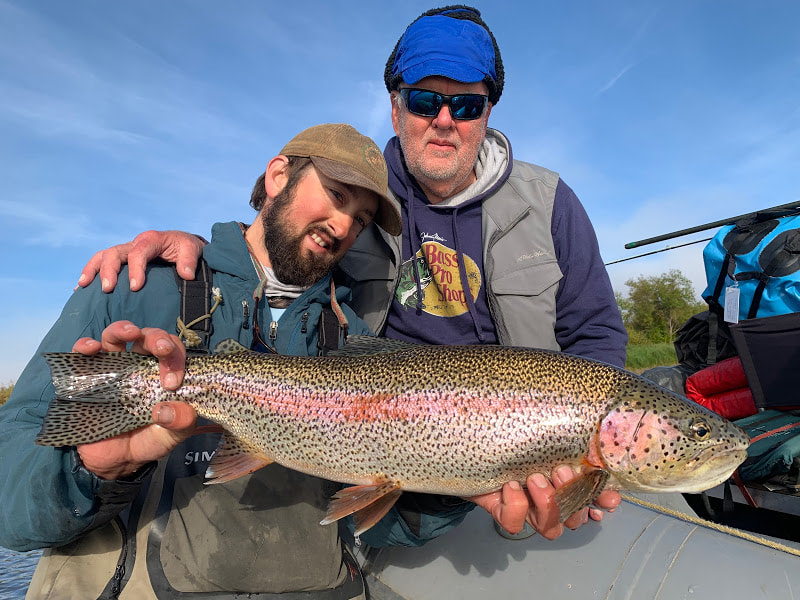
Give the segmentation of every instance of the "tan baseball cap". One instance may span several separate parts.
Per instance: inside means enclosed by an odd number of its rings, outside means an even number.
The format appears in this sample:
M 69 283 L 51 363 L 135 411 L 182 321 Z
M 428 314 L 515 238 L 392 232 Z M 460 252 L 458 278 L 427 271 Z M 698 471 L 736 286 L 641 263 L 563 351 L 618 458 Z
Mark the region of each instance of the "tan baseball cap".
M 361 134 L 349 124 L 322 124 L 305 129 L 286 144 L 280 153 L 287 156 L 308 157 L 319 170 L 326 176 L 343 183 L 357 186 L 373 192 L 379 198 L 379 207 L 374 219 L 375 223 L 390 235 L 399 235 L 402 230 L 399 212 L 388 196 L 388 177 L 386 164 L 382 153 L 373 140 Z

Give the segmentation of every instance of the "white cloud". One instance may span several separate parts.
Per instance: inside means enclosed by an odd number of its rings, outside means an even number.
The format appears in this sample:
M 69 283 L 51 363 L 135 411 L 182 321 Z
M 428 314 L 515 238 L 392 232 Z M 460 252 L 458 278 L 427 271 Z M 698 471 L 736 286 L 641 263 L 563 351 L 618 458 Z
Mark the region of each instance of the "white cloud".
M 0 199 L 0 214 L 3 218 L 4 226 L 10 234 L 15 231 L 25 231 L 27 235 L 15 237 L 19 243 L 27 245 L 39 245 L 51 248 L 73 245 L 82 245 L 88 242 L 98 243 L 103 238 L 92 225 L 92 220 L 71 206 L 67 207 L 37 198 L 35 202 Z
M 594 94 L 598 96 L 606 92 L 614 86 L 628 71 L 637 66 L 634 62 L 625 66 Z

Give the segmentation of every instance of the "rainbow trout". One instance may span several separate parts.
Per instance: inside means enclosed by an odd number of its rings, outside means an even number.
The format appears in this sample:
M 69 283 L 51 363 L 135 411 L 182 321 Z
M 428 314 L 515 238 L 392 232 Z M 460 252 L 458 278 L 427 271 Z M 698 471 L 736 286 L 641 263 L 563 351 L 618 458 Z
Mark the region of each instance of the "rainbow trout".
M 171 393 L 161 387 L 155 358 L 126 352 L 87 356 L 75 353 L 45 353 L 57 392 L 36 441 L 39 445 L 70 446 L 94 442 L 152 423 L 151 410 L 155 402 L 177 400 L 189 402 L 199 415 L 219 424 L 224 432 L 206 475 L 210 484 L 228 481 L 274 462 L 298 471 L 350 485 L 334 495 L 323 525 L 353 513 L 358 534 L 375 524 L 391 507 L 403 490 L 467 497 L 495 491 L 511 480 L 523 482 L 534 472 L 548 473 L 559 463 L 583 467 L 581 475 L 556 493 L 562 519 L 592 502 L 606 485 L 622 490 L 653 492 L 698 492 L 725 481 L 746 456 L 749 439 L 743 431 L 716 414 L 627 371 L 600 362 L 551 351 L 497 346 L 429 346 L 362 337 L 349 343 L 338 356 L 300 357 L 253 353 L 229 339 L 217 346 L 214 355 L 187 358 L 183 387 Z

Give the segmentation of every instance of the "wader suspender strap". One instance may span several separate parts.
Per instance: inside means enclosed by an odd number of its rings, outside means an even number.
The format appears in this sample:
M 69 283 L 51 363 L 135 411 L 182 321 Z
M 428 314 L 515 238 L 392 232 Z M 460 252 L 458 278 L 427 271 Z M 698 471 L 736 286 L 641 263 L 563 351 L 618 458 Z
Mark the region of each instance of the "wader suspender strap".
M 335 296 L 335 287 L 332 279 L 331 282 L 331 304 L 323 306 L 320 318 L 318 332 L 318 347 L 320 356 L 326 356 L 329 351 L 338 349 L 340 345 L 340 338 L 342 343 L 346 342 L 348 334 L 348 322 Z
M 179 277 L 176 270 L 175 275 L 181 296 L 180 312 L 177 328 L 178 334 L 188 349 L 195 350 L 208 350 L 209 341 L 212 331 L 212 325 L 210 316 L 215 307 L 211 307 L 212 293 L 212 272 L 206 261 L 200 257 L 194 281 L 188 281 Z

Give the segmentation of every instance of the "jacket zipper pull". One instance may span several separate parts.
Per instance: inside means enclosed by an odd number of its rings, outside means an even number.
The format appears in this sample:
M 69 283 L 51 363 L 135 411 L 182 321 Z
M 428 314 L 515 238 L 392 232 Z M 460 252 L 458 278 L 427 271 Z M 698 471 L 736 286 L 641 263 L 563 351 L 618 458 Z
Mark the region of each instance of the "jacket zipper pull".
M 249 324 L 250 316 L 249 305 L 247 300 L 242 300 L 243 316 L 243 329 L 249 329 Z
M 275 341 L 277 337 L 277 331 L 278 325 L 277 321 L 271 321 L 270 325 L 270 329 L 269 336 L 270 342 L 273 348 L 275 347 Z
M 309 312 L 304 312 L 302 316 L 301 315 L 301 320 L 302 324 L 301 331 L 303 334 L 307 333 L 307 323 L 310 315 Z

